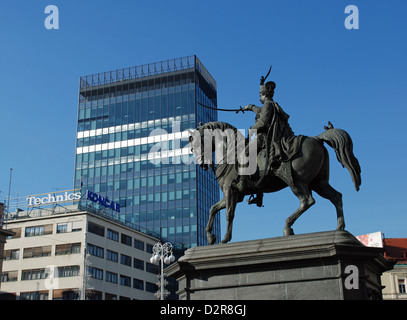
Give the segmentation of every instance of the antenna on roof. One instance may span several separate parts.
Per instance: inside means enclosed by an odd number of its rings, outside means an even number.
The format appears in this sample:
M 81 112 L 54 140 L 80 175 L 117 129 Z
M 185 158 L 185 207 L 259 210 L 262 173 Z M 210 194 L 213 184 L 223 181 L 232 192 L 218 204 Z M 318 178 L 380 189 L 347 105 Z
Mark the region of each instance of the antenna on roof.
M 10 204 L 11 186 L 12 180 L 12 170 L 14 169 L 10 168 L 10 175 L 9 186 L 8 197 L 7 206 L 6 219 L 5 228 L 7 229 L 8 216 L 9 212 Z

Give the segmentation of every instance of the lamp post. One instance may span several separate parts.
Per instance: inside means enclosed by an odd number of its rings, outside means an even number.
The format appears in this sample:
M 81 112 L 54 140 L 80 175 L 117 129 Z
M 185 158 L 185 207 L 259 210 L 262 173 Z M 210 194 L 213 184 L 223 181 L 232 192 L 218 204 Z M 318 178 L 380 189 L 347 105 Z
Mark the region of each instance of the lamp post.
M 152 250 L 153 254 L 149 261 L 153 264 L 155 264 L 159 262 L 157 261 L 161 261 L 161 267 L 160 288 L 161 286 L 160 293 L 160 300 L 164 300 L 164 285 L 165 281 L 164 276 L 164 263 L 169 264 L 175 261 L 175 257 L 172 252 L 173 248 L 171 243 L 167 242 L 168 243 L 161 244 L 161 242 L 159 242 L 154 245 Z

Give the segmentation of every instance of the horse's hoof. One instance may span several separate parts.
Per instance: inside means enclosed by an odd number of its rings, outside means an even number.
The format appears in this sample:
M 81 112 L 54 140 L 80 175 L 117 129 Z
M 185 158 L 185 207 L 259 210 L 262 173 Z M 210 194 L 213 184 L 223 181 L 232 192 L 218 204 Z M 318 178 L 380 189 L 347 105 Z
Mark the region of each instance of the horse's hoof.
M 337 224 L 337 229 L 335 230 L 340 231 L 344 231 L 345 229 L 345 223 L 343 218 L 339 218 Z
M 294 235 L 294 232 L 292 228 L 290 226 L 289 228 L 285 228 L 284 231 L 284 236 Z
M 216 241 L 216 236 L 212 234 L 207 234 L 207 238 L 209 245 L 213 245 Z

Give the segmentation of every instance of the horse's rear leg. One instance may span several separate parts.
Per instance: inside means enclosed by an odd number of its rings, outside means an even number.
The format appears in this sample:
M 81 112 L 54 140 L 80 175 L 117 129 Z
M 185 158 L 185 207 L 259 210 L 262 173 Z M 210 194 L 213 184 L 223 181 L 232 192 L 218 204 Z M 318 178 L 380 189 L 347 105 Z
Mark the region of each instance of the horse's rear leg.
M 331 201 L 335 207 L 337 212 L 337 230 L 344 230 L 345 228 L 345 224 L 343 212 L 343 209 L 342 194 L 334 189 L 328 182 L 320 182 L 312 189 L 316 192 L 322 197 L 327 199 Z
M 284 234 L 285 236 L 292 235 L 294 234 L 293 229 L 291 227 L 294 223 L 301 215 L 303 213 L 315 203 L 315 201 L 310 191 L 309 190 L 307 185 L 299 183 L 298 182 L 296 186 L 291 188 L 293 192 L 298 198 L 300 202 L 300 205 L 298 209 L 288 218 L 287 218 L 284 230 Z

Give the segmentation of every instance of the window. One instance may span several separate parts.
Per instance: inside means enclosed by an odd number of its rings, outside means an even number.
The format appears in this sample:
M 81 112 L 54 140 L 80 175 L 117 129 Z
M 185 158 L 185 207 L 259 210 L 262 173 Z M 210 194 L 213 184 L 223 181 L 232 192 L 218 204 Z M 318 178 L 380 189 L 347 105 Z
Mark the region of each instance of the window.
M 134 268 L 142 270 L 144 270 L 144 261 L 140 260 L 141 259 L 134 258 L 133 260 L 133 264 Z
M 118 262 L 118 253 L 110 250 L 106 249 L 106 259 L 110 261 L 117 262 Z
M 103 280 L 103 270 L 93 267 L 88 267 L 88 276 L 89 274 L 92 278 L 100 280 Z
M 14 228 L 10 230 L 16 234 L 9 236 L 7 236 L 7 239 L 10 239 L 21 238 L 21 228 Z
M 79 221 L 73 221 L 69 223 L 68 226 L 69 226 L 70 223 L 71 229 L 71 231 L 74 232 L 81 231 L 82 229 L 82 222 L 81 220 Z M 69 227 L 68 229 L 69 232 Z
M 39 269 L 23 270 L 22 273 L 21 280 L 32 280 L 43 279 L 47 278 L 47 273 L 45 272 L 45 268 L 41 269 Z
M 58 290 L 53 290 L 53 300 L 77 300 L 79 296 L 79 292 L 68 289 L 67 290 L 61 289 L 56 289 Z
M 1 282 L 12 282 L 17 281 L 18 275 L 18 270 L 14 270 L 16 271 L 7 271 L 2 273 Z
M 117 300 L 117 295 L 112 294 L 105 292 L 105 300 Z
M 156 292 L 158 288 L 157 289 L 157 285 L 154 284 L 149 282 L 146 282 L 146 291 L 149 292 L 154 293 Z
M 105 232 L 105 228 L 104 227 L 99 225 L 92 222 L 89 222 L 88 225 L 88 232 L 90 232 L 100 236 L 104 237 Z
M 86 292 L 86 296 L 88 300 L 102 300 L 102 292 L 91 289 L 92 290 L 90 290 Z
M 39 236 L 42 235 L 52 234 L 52 231 L 53 225 L 51 224 L 47 225 L 40 226 L 26 227 L 25 230 L 25 237 Z
M 66 223 L 64 224 L 58 224 L 57 227 L 57 233 L 66 233 L 67 231 L 67 225 Z
M 110 229 L 107 229 L 107 238 L 118 242 L 119 236 L 118 232 L 114 231 Z
M 113 273 L 108 271 L 106 271 L 106 280 L 107 282 L 116 283 L 117 285 L 117 281 L 118 277 L 117 273 Z
M 124 234 L 121 234 L 121 243 L 130 246 L 132 245 L 132 239 L 131 237 Z
M 17 260 L 19 259 L 20 249 L 16 249 L 12 250 L 5 250 L 4 253 L 4 259 L 7 260 Z
M 80 253 L 81 249 L 81 243 L 70 243 L 66 244 L 56 245 L 55 251 L 55 255 L 60 255 L 73 254 Z
M 23 259 L 28 258 L 42 257 L 51 255 L 51 246 L 42 246 L 44 247 L 39 247 L 25 248 L 23 252 Z
M 153 253 L 153 245 L 147 244 L 146 247 L 146 252 L 151 253 Z
M 133 279 L 133 288 L 136 289 L 140 290 L 144 290 L 144 284 L 143 280 L 138 279 L 134 278 Z
M 158 266 L 154 264 L 152 264 L 148 262 L 146 262 L 146 271 L 154 274 L 158 274 Z
M 399 293 L 406 293 L 406 286 L 405 279 L 398 279 L 398 283 Z
M 48 300 L 48 292 L 22 292 L 20 295 L 20 300 Z
M 78 265 L 75 265 L 71 266 L 64 266 L 58 267 L 57 276 L 60 277 L 68 277 L 79 276 L 80 274 L 80 268 Z
M 131 257 L 123 254 L 121 254 L 121 264 L 129 266 L 131 266 Z
M 74 221 L 63 223 L 58 223 L 57 226 L 57 233 L 63 233 L 81 231 L 82 229 L 82 221 L 80 220 L 78 221 Z
M 88 243 L 87 247 L 88 249 L 88 253 L 91 255 L 96 256 L 100 258 L 104 258 L 104 249 L 101 247 Z
M 127 287 L 131 287 L 131 278 L 127 276 L 121 275 L 120 276 L 120 285 L 127 286 Z
M 144 251 L 144 242 L 136 239 L 134 239 L 134 247 L 137 249 Z

